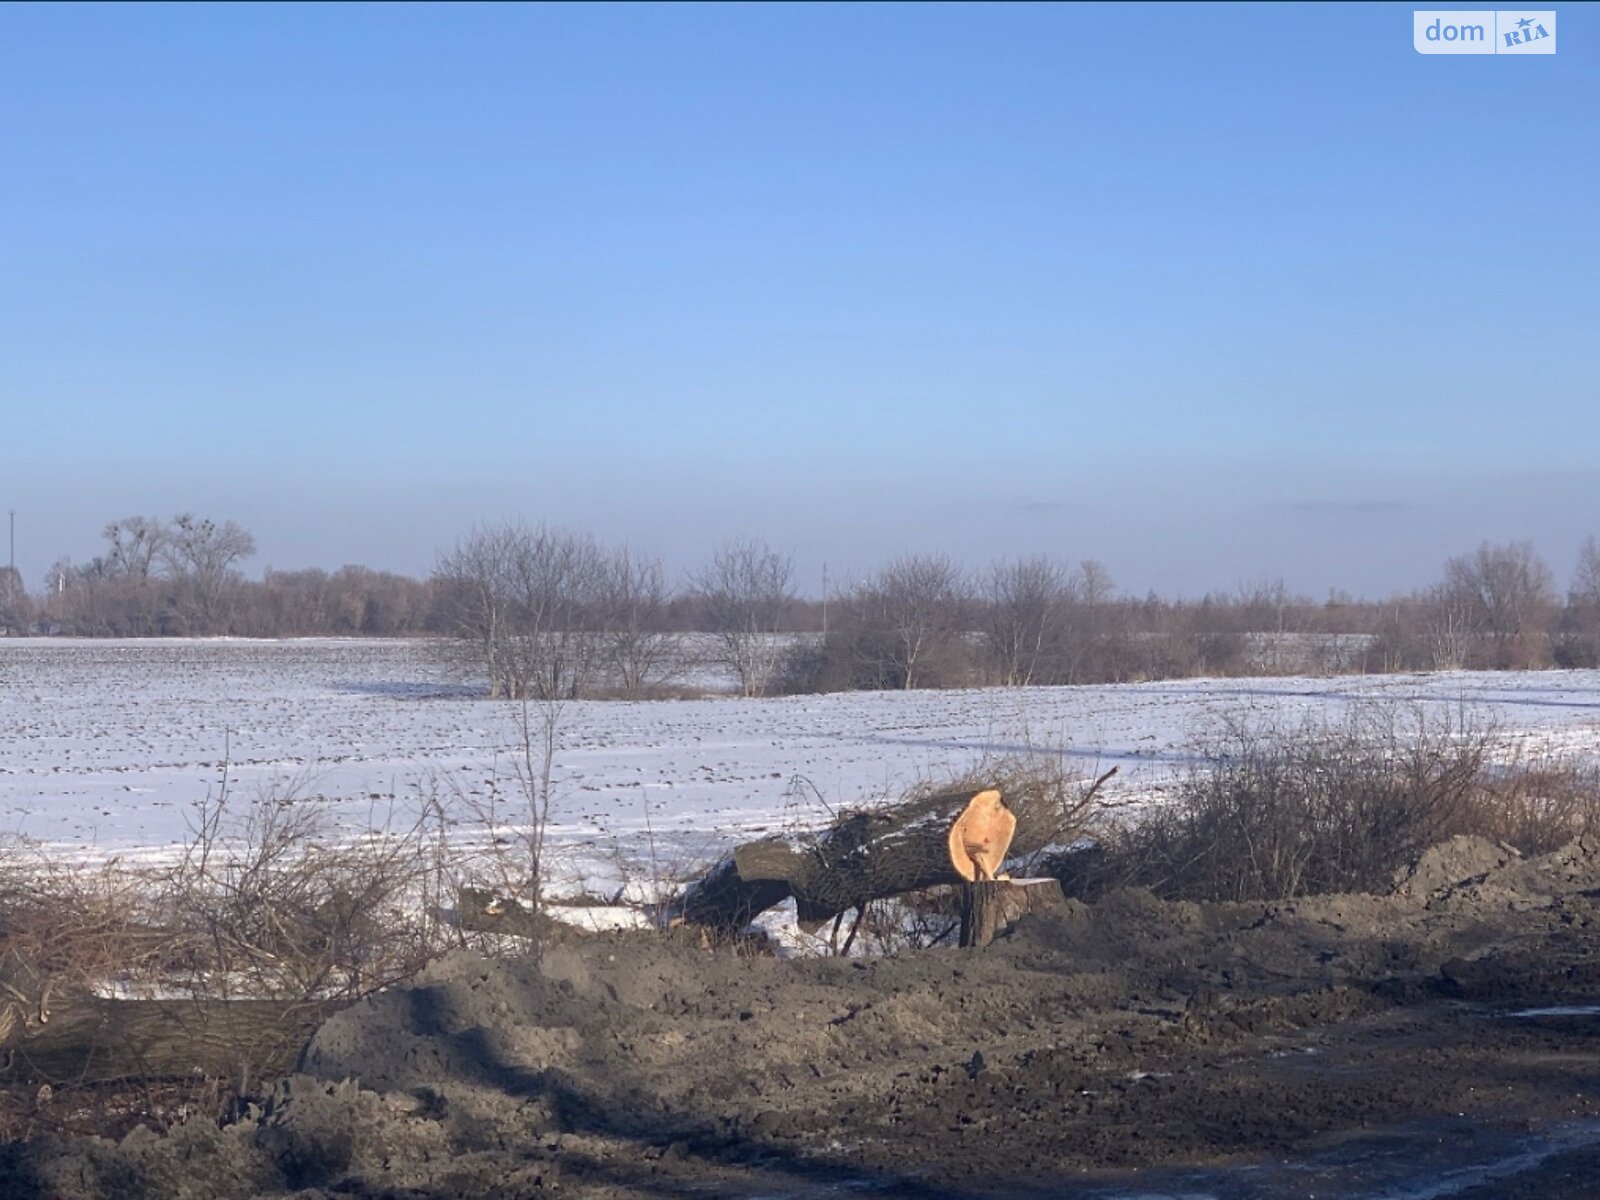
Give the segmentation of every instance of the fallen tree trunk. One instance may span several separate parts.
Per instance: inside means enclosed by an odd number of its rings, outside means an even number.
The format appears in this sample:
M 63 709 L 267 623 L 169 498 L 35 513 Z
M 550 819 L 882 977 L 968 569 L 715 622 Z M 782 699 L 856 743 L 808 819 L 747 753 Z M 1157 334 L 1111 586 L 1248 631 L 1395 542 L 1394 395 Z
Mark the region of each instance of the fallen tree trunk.
M 331 1001 L 180 999 L 167 1000 L 115 999 L 98 996 L 80 987 L 59 987 L 12 949 L 0 956 L 0 1078 L 48 1081 L 105 1082 L 129 1078 L 228 1077 L 289 1069 L 315 1028 L 341 1005 Z
M 12 1036 L 0 1052 L 0 1077 L 54 1081 L 103 1082 L 130 1078 L 237 1077 L 244 1068 L 251 1074 L 289 1070 L 316 1027 L 338 1006 L 330 1003 L 259 1000 L 119 1000 L 79 994 L 57 997 L 49 1021 Z
M 733 932 L 743 928 L 756 915 L 793 897 L 801 926 L 811 932 L 846 911 L 880 898 L 969 881 L 952 859 L 951 828 L 988 784 L 921 794 L 885 808 L 849 811 L 821 830 L 763 839 L 739 846 L 673 899 L 663 910 L 663 922 L 695 924 Z M 1088 787 L 1062 779 L 994 781 L 1016 822 L 1010 855 L 1025 856 L 1057 842 L 1080 824 L 1098 787 L 1115 772 L 1115 768 Z

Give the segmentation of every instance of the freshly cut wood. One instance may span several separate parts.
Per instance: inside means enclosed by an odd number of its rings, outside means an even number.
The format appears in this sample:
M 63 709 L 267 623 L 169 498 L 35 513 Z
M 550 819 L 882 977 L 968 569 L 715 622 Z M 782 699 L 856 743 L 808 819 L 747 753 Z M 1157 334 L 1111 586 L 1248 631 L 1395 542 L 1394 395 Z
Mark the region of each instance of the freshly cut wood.
M 960 876 L 968 882 L 995 879 L 1008 853 L 1017 824 L 1015 815 L 1005 803 L 999 790 L 990 789 L 976 793 L 952 825 L 948 837 L 948 848 L 952 865 Z
M 1089 786 L 1054 774 L 994 780 L 971 786 L 921 793 L 882 808 L 847 811 L 826 827 L 739 845 L 663 907 L 664 924 L 688 923 L 738 932 L 755 916 L 793 897 L 801 926 L 809 931 L 873 900 L 936 886 L 968 883 L 982 869 L 997 873 L 1004 855 L 1025 856 L 1067 837 L 1079 826 L 1099 786 L 1115 772 L 1115 768 Z M 977 858 L 967 849 L 968 839 L 952 837 L 958 822 L 970 810 L 977 811 Z M 1012 835 L 1007 846 L 999 845 L 1007 825 Z
M 980 881 L 963 886 L 960 938 L 959 944 L 964 947 L 982 948 L 1006 931 L 1024 916 L 1065 907 L 1065 897 L 1058 879 L 1048 878 Z

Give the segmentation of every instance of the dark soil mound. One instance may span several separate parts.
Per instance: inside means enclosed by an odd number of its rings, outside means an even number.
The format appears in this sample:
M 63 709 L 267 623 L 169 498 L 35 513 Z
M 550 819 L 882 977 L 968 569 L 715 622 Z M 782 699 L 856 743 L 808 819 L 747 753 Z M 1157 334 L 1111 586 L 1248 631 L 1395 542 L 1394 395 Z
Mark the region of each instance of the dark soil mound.
M 327 1022 L 305 1050 L 299 1073 L 227 1128 L 196 1122 L 163 1136 L 140 1132 L 118 1143 L 44 1138 L 0 1151 L 0 1194 L 19 1197 L 241 1197 L 284 1194 L 424 1197 L 810 1194 L 841 1183 L 923 1195 L 1084 1195 L 1085 1178 L 1110 1188 L 1123 1169 L 1302 1153 L 1352 1129 L 1449 1118 L 1520 1131 L 1597 1112 L 1600 1019 L 1576 1011 L 1505 1019 L 1505 1011 L 1600 1001 L 1600 846 L 1581 843 L 1526 861 L 1489 843 L 1457 842 L 1429 852 L 1385 895 L 1324 896 L 1275 905 L 1168 904 L 1136 889 L 1026 923 L 984 952 L 937 950 L 871 960 L 787 961 L 706 952 L 667 936 L 582 937 L 550 946 L 538 960 L 490 961 L 463 953 Z M 1567 1195 L 1556 1165 L 1594 1160 L 1575 1142 L 1571 1157 L 1539 1161 L 1545 1195 Z

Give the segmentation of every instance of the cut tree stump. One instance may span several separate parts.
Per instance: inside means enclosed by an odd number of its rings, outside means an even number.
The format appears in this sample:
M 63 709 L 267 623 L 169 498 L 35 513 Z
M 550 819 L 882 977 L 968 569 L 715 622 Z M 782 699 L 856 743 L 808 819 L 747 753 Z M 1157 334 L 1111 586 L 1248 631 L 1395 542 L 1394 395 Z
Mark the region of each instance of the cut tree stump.
M 963 885 L 959 945 L 968 948 L 982 948 L 1007 931 L 1024 916 L 1065 907 L 1065 897 L 1058 880 L 1048 878 L 1033 879 L 979 881 Z

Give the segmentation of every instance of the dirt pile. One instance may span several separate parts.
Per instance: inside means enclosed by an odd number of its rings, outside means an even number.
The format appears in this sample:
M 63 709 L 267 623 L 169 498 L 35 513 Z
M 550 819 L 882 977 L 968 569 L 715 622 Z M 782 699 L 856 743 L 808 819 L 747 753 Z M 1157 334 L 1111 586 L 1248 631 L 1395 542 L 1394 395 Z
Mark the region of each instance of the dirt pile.
M 1418 859 L 1396 874 L 1394 891 L 1398 895 L 1431 900 L 1439 899 L 1455 888 L 1476 879 L 1482 879 L 1520 857 L 1515 849 L 1472 835 L 1460 835 L 1429 848 Z
M 1075 1195 L 1074 1188 L 1111 1186 L 1119 1170 L 1298 1151 L 1355 1128 L 1448 1117 L 1522 1129 L 1600 1112 L 1600 1062 L 1592 1055 L 1600 1019 L 1575 1013 L 1507 1019 L 1506 1011 L 1600 1001 L 1600 844 L 1578 843 L 1528 861 L 1486 842 L 1438 846 L 1401 875 L 1392 894 L 1323 896 L 1275 905 L 1166 903 L 1135 889 L 1026 923 L 983 953 L 937 950 L 881 959 L 788 961 L 714 954 L 664 936 L 614 935 L 554 943 L 536 960 L 492 961 L 461 954 L 327 1022 L 306 1048 L 300 1070 L 226 1128 L 194 1122 L 164 1136 L 138 1132 L 119 1143 L 41 1139 L 0 1151 L 0 1193 L 18 1197 L 470 1196 L 725 1194 L 808 1195 L 840 1182 L 923 1195 Z M 1541 1161 L 1547 1195 L 1559 1195 L 1560 1155 Z

